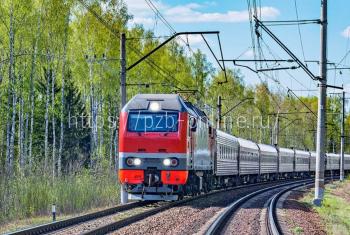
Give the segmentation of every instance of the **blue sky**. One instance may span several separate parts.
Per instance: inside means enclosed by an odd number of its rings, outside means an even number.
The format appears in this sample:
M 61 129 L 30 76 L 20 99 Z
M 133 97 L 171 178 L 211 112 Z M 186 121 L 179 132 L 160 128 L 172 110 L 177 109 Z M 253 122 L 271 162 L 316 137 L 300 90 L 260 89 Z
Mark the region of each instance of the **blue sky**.
M 241 58 L 249 59 L 253 58 L 251 37 L 247 9 L 248 11 L 247 0 L 204 1 L 192 0 L 160 0 L 152 0 L 152 2 L 177 32 L 186 31 L 200 31 L 219 30 L 225 59 L 232 59 L 241 55 Z M 328 61 L 338 63 L 350 48 L 349 42 L 350 32 L 350 0 L 329 1 L 328 18 Z M 275 77 L 279 84 L 262 74 L 261 79 L 267 81 L 272 90 L 286 92 L 287 87 L 294 90 L 317 89 L 316 84 L 302 70 L 298 69 L 271 73 L 267 75 Z M 145 0 L 126 0 L 130 13 L 135 16 L 132 24 L 136 23 L 143 24 L 145 28 L 153 30 L 157 36 L 170 35 L 170 31 L 155 15 Z M 295 0 L 256 0 L 261 3 L 261 13 L 263 20 L 296 20 Z M 306 60 L 319 60 L 320 49 L 320 27 L 316 24 L 300 25 L 302 41 Z M 297 25 L 291 26 L 273 26 L 269 27 L 280 39 L 284 43 L 304 62 Z M 296 0 L 298 11 L 299 19 L 320 19 L 320 0 Z M 263 51 L 266 58 L 271 59 L 275 56 L 285 59 L 289 59 L 288 55 L 274 42 L 267 35 L 263 33 Z M 328 76 L 328 83 L 332 85 L 347 85 L 350 89 L 350 70 L 344 70 L 342 74 L 329 71 Z M 188 39 L 193 49 L 198 48 L 202 49 L 217 68 L 214 61 L 201 38 L 196 35 Z M 261 81 L 255 74 L 246 69 L 241 69 L 246 84 L 253 85 Z M 219 53 L 217 42 L 213 36 L 207 36 L 208 40 L 217 54 Z M 315 75 L 319 75 L 319 69 L 316 63 L 308 63 L 309 68 Z M 317 92 L 303 91 L 295 91 L 299 95 L 317 95 Z M 344 66 L 350 67 L 350 56 L 343 61 Z M 234 69 L 232 62 L 227 66 Z M 334 92 L 333 88 L 328 91 Z

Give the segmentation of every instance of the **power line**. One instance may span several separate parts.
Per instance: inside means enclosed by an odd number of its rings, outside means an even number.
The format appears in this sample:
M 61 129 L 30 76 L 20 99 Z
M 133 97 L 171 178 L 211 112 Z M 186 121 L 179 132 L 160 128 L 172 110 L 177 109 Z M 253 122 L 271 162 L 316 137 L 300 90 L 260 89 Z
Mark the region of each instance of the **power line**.
M 310 109 L 312 108 L 310 108 L 296 95 L 292 90 L 287 87 L 288 88 L 288 92 L 291 92 L 304 106 L 316 117 L 318 116 Z
M 298 23 L 297 22 L 299 36 L 300 42 L 301 47 L 304 60 L 305 63 L 306 58 L 305 60 L 305 56 L 303 44 L 301 33 L 299 18 L 297 3 L 297 0 L 294 0 L 294 3 L 296 15 Z
M 350 53 L 350 50 L 348 50 L 344 56 L 342 58 L 337 64 L 338 65 L 342 63 Z
M 162 68 L 149 58 L 147 58 L 146 61 L 152 68 L 166 80 L 172 84 L 172 85 L 178 89 L 182 89 L 174 85 L 172 81 L 169 81 L 168 76 L 172 78 L 180 84 L 188 88 L 188 86 L 184 84 L 183 84 L 174 77 L 172 76 L 171 72 L 167 71 L 167 70 Z M 78 0 L 94 17 L 98 19 L 101 24 L 102 24 L 110 31 L 119 39 L 120 39 L 120 32 L 118 31 L 110 25 L 95 11 L 88 5 L 86 4 L 84 0 Z M 135 53 L 140 56 L 143 56 L 142 52 L 133 47 L 129 45 L 127 45 L 128 49 L 132 50 Z
M 153 3 L 151 0 L 145 0 L 145 1 L 147 4 L 156 15 L 170 30 L 174 35 L 176 32 L 176 31 L 169 22 L 165 19 L 157 8 Z
M 161 13 L 156 6 L 152 1 L 153 0 L 145 0 L 145 1 L 147 4 L 155 14 L 155 16 L 159 18 L 172 33 L 173 35 L 177 33 L 173 26 L 171 25 Z M 184 43 L 188 48 L 192 55 L 194 53 L 187 40 L 187 42 L 180 36 L 179 35 L 180 40 L 184 42 Z
M 186 35 L 187 37 L 187 43 L 181 36 L 181 34 L 176 32 L 176 30 L 172 26 L 161 13 L 153 3 L 152 0 L 145 0 L 148 5 L 152 10 L 169 29 L 173 34 L 173 36 L 177 34 L 178 34 L 179 38 L 183 41 L 188 48 L 192 55 L 192 57 L 194 53 L 188 41 L 188 34 Z M 226 72 L 225 63 L 226 62 L 222 61 L 223 64 L 221 65 L 215 54 L 209 44 L 205 38 L 203 34 L 201 34 L 202 39 L 203 39 L 213 56 L 217 62 L 219 66 L 224 73 L 225 77 L 225 82 L 221 82 L 218 84 L 226 83 L 227 81 L 227 77 Z M 220 53 L 222 60 L 223 58 L 223 53 L 221 45 L 221 42 L 219 34 L 217 34 L 217 38 L 219 45 Z
M 273 77 L 275 76 L 271 75 L 273 76 L 269 76 L 265 73 L 263 73 L 266 77 L 270 78 L 276 83 L 279 90 L 279 86 L 283 87 L 279 80 Z M 305 103 L 301 101 L 299 97 L 293 92 L 293 95 L 297 97 L 297 98 L 307 109 L 311 110 Z M 270 93 L 266 85 L 262 80 L 259 74 L 258 75 L 257 73 L 258 77 L 263 84 L 265 84 L 264 87 L 268 93 L 269 95 Z M 248 10 L 251 17 L 251 9 L 250 2 L 251 1 L 247 0 L 248 6 Z M 277 58 L 273 55 L 272 51 L 263 40 L 262 40 L 269 50 L 271 55 L 275 58 Z M 258 40 L 261 36 L 261 33 L 258 32 L 256 28 L 255 34 L 256 33 Z M 280 110 L 280 107 L 278 103 L 274 98 L 274 97 L 270 95 L 270 96 L 275 103 L 276 103 Z M 261 55 L 263 54 L 261 46 L 259 44 L 260 58 L 261 59 Z M 254 43 L 254 38 L 252 31 L 251 29 L 252 43 Z M 301 83 L 290 74 L 288 73 L 290 76 L 301 84 Z M 256 60 L 256 55 L 254 51 L 254 57 Z M 291 90 L 288 88 L 287 86 L 287 90 Z M 266 62 L 267 68 L 268 66 Z M 250 67 L 244 66 L 248 68 Z M 256 44 L 253 44 L 253 45 L 254 46 Z M 260 60 L 263 61 L 265 61 L 264 60 Z M 313 113 L 312 110 L 311 112 Z M 285 87 L 284 89 L 286 89 Z M 256 8 L 256 5 L 255 6 Z M 255 11 L 256 13 L 256 10 Z M 256 66 L 257 68 L 257 65 Z
M 133 40 L 138 40 L 153 39 L 158 39 L 165 38 L 169 38 L 172 36 L 166 35 L 162 36 L 154 36 L 138 37 L 128 37 L 127 39 L 128 41 Z
M 265 41 L 265 40 L 262 39 L 262 41 L 268 50 L 271 56 L 276 59 L 276 58 L 281 59 L 281 57 L 274 53 L 272 50 Z M 306 89 L 310 90 L 310 89 L 306 87 L 306 86 L 293 76 L 290 72 L 286 70 L 285 72 L 286 72 L 288 76 L 298 83 L 300 85 Z M 310 80 L 313 81 L 315 84 L 315 81 L 314 80 Z
M 280 82 L 280 81 L 273 76 L 271 76 L 271 77 L 264 73 L 263 73 L 265 76 L 273 80 L 278 86 L 279 89 L 279 85 L 280 86 L 287 90 L 287 92 L 291 91 L 294 96 L 309 110 L 314 114 L 308 106 L 295 94 L 292 90 L 287 87 L 285 88 Z M 261 41 L 263 41 L 265 45 L 268 49 L 272 57 L 274 57 L 276 60 L 276 57 L 272 51 L 268 46 L 264 40 Z M 287 74 L 296 81 L 299 82 L 298 80 L 287 71 L 286 72 Z M 279 58 L 280 59 L 278 55 L 277 58 Z

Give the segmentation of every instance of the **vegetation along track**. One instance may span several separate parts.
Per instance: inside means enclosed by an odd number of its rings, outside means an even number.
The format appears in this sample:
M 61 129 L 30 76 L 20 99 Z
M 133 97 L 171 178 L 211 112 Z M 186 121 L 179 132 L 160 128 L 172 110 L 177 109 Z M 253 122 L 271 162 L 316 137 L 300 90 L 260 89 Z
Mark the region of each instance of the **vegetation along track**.
M 34 235 L 43 234 L 55 231 L 61 229 L 65 228 L 81 223 L 88 221 L 94 220 L 99 218 L 125 211 L 129 211 L 129 210 L 150 204 L 149 202 L 134 202 L 123 205 L 119 205 L 114 207 L 99 211 L 79 216 L 59 221 L 33 227 L 6 234 L 9 235 Z
M 229 233 L 233 230 L 239 232 L 239 230 L 246 231 L 247 227 L 246 228 L 245 223 L 249 224 L 249 226 L 254 226 L 254 222 L 250 220 L 256 219 L 255 223 L 259 223 L 260 219 L 260 209 L 258 208 L 263 208 L 265 202 L 272 198 L 273 200 L 269 207 L 269 214 L 274 217 L 270 217 L 266 218 L 267 222 L 275 225 L 274 231 L 268 225 L 265 231 L 269 234 L 279 234 L 278 226 L 276 221 L 275 212 L 275 207 L 279 197 L 286 192 L 295 188 L 303 185 L 313 183 L 312 179 L 311 179 L 294 182 L 284 183 L 269 187 L 264 188 L 251 193 L 237 199 L 224 209 L 210 225 L 204 234 L 211 235 L 216 234 Z M 243 208 L 249 208 L 248 212 L 246 211 L 239 214 L 239 210 Z M 252 228 L 252 230 L 259 234 L 259 228 Z M 257 211 L 251 210 L 253 207 Z
M 149 202 L 137 202 L 119 206 L 105 210 L 77 217 L 61 221 L 51 223 L 15 232 L 11 233 L 11 235 L 23 234 L 25 235 L 54 233 L 55 234 L 103 234 L 114 231 L 123 227 L 127 226 L 151 216 L 174 207 L 182 205 L 198 199 L 205 198 L 211 195 L 239 189 L 248 189 L 248 188 L 264 186 L 271 184 L 282 183 L 280 182 L 265 182 L 261 183 L 238 186 L 225 189 L 217 190 L 211 192 L 207 194 L 203 194 L 195 197 L 190 197 L 180 201 L 172 202 L 151 203 Z

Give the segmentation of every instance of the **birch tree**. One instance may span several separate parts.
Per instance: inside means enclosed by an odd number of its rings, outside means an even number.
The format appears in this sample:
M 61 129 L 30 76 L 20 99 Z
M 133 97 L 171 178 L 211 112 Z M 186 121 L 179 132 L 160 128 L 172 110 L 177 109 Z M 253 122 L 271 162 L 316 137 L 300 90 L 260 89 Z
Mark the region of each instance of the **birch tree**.
M 46 98 L 45 107 L 45 127 L 44 146 L 44 169 L 45 173 L 46 173 L 48 165 L 48 147 L 49 123 L 49 113 L 50 93 L 50 83 L 52 72 L 49 64 L 49 68 L 47 68 L 45 69 L 46 89 L 46 95 L 45 100 Z M 50 58 L 49 51 L 47 56 L 48 58 L 48 65 L 50 62 Z
M 15 51 L 15 43 L 14 20 L 14 8 L 13 3 L 11 3 L 10 10 L 9 38 L 9 78 L 8 101 L 8 109 L 11 116 L 7 121 L 7 152 L 6 156 L 7 168 L 7 174 L 12 177 L 13 171 L 14 149 L 14 137 L 15 129 L 16 109 L 17 99 L 15 87 L 15 70 L 14 72 L 15 64 L 15 59 L 14 55 Z
M 60 125 L 60 136 L 59 151 L 57 164 L 58 166 L 57 173 L 58 171 L 58 176 L 61 176 L 62 166 L 62 153 L 64 145 L 64 114 L 66 110 L 65 109 L 65 83 L 66 63 L 67 50 L 68 38 L 68 30 L 69 26 L 70 10 L 67 14 L 66 18 L 65 27 L 65 32 L 63 50 L 63 56 L 61 84 L 61 104 Z

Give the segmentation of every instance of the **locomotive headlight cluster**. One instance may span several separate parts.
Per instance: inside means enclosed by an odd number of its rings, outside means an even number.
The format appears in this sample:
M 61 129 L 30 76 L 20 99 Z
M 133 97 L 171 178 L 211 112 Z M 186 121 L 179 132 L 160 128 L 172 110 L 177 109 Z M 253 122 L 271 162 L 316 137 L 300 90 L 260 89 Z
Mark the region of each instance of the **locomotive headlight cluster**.
M 130 157 L 126 159 L 126 164 L 129 166 L 137 166 L 141 165 L 142 162 L 140 158 L 136 158 Z
M 163 160 L 163 165 L 165 166 L 169 166 L 173 167 L 177 166 L 179 162 L 177 158 L 167 158 Z
M 160 103 L 155 101 L 151 101 L 153 102 L 150 102 L 149 109 L 154 112 L 161 110 L 160 109 Z

